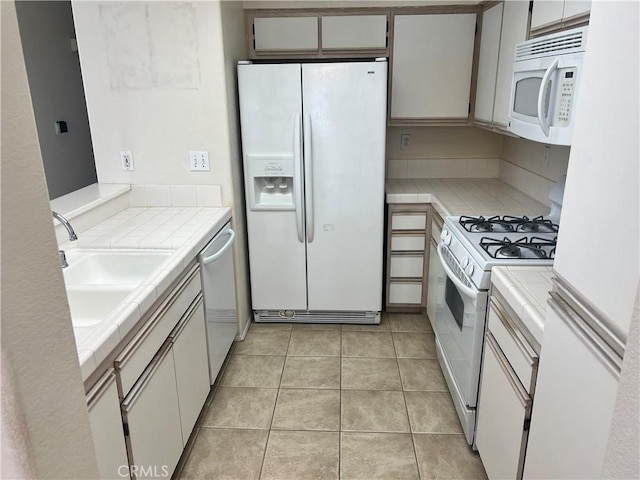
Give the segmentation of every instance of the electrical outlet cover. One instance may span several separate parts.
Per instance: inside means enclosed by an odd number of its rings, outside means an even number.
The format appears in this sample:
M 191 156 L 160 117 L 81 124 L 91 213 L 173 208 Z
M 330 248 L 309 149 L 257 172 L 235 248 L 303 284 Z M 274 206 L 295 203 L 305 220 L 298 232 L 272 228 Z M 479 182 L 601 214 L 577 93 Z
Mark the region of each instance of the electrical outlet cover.
M 191 171 L 210 171 L 209 156 L 207 151 L 189 151 L 189 165 Z
M 130 151 L 120 151 L 120 153 L 121 167 L 123 171 L 134 171 L 134 165 L 133 161 L 132 152 Z
M 409 134 L 402 134 L 401 137 L 401 150 L 410 150 L 411 148 L 411 135 Z

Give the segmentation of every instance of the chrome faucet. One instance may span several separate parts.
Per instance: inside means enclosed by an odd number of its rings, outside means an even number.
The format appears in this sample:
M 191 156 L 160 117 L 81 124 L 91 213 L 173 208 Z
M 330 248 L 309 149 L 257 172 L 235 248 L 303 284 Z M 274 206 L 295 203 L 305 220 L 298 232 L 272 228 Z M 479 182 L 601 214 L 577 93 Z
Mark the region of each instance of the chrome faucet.
M 52 211 L 53 218 L 54 218 L 60 222 L 66 229 L 69 235 L 69 239 L 70 241 L 74 241 L 78 239 L 78 238 L 73 228 L 69 222 L 64 216 L 60 214 L 55 211 Z
M 57 212 L 53 211 L 52 212 L 53 217 L 61 223 L 66 229 L 68 233 L 69 237 L 69 241 L 74 241 L 78 239 L 78 238 L 73 228 L 67 219 L 62 215 Z M 66 257 L 64 250 L 59 250 L 59 256 L 62 268 L 65 268 L 69 266 Z

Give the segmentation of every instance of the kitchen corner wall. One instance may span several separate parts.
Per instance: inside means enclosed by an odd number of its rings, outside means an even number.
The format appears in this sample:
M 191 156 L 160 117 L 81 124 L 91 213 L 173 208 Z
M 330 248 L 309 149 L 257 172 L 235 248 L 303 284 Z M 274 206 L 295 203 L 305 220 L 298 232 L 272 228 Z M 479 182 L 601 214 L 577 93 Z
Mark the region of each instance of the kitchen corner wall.
M 498 177 L 503 147 L 503 136 L 474 127 L 448 127 L 388 127 L 387 132 L 387 145 L 386 149 L 387 167 L 387 178 L 487 178 Z M 401 137 L 404 133 L 411 135 L 411 147 L 407 150 L 401 150 Z
M 236 110 L 235 61 L 246 56 L 243 13 L 241 2 L 108 2 L 88 2 L 74 0 L 72 4 L 94 149 L 97 174 L 99 183 L 114 183 L 171 185 L 221 185 L 222 205 L 231 207 L 239 241 L 234 249 L 241 330 L 250 314 L 245 237 L 243 191 L 238 122 Z M 189 150 L 208 151 L 211 171 L 191 172 L 188 166 Z M 121 150 L 131 150 L 136 171 L 126 172 L 121 170 L 119 155 Z
M 540 143 L 518 138 L 504 136 L 504 146 L 499 178 L 515 187 L 544 204 L 550 205 L 548 194 L 553 186 L 567 171 L 570 151 L 570 147 L 558 146 L 548 146 Z M 549 148 L 549 161 L 545 163 L 546 149 Z

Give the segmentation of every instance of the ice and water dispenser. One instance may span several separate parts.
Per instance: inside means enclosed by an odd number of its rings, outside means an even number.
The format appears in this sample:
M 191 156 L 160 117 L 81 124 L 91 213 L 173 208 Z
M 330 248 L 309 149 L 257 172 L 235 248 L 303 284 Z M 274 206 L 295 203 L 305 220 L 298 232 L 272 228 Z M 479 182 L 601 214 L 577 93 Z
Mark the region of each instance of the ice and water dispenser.
M 292 155 L 283 154 L 281 155 L 247 155 L 245 163 L 248 167 L 248 179 L 250 183 L 250 209 L 255 210 L 294 210 L 294 160 Z

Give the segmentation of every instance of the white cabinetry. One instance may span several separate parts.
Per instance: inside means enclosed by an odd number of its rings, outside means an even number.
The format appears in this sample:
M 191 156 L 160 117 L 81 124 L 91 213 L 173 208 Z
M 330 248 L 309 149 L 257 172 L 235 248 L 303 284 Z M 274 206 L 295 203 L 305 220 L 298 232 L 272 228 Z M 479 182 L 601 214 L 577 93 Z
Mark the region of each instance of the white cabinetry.
M 550 31 L 557 28 L 588 21 L 586 20 L 591 8 L 591 0 L 534 0 L 531 21 L 531 27 L 532 32 L 539 31 Z
M 322 50 L 328 50 L 376 49 L 385 49 L 387 45 L 387 15 L 329 15 L 321 17 L 322 29 Z
M 435 326 L 436 310 L 442 305 L 438 305 L 439 299 L 444 299 L 444 292 L 446 281 L 446 274 L 441 264 L 437 251 L 438 244 L 443 224 L 443 220 L 435 210 L 433 212 L 433 219 L 431 229 L 431 237 L 429 249 L 429 257 L 426 308 L 427 315 L 431 323 L 433 329 L 435 332 Z
M 178 397 L 173 359 L 171 353 L 171 342 L 167 340 L 122 403 L 123 417 L 128 430 L 128 444 L 132 475 L 136 478 L 154 478 L 171 475 L 174 470 L 181 455 L 183 447 Z
M 618 379 L 599 347 L 587 336 L 588 329 L 578 327 L 581 320 L 576 321 L 567 315 L 562 316 L 552 309 L 547 312 L 544 336 L 540 359 L 539 372 L 524 470 L 524 479 L 591 479 L 600 478 L 617 393 Z
M 411 15 L 399 14 L 394 16 L 394 23 L 390 117 L 392 121 L 429 119 L 452 120 L 466 120 L 468 116 L 476 23 L 476 14 L 437 14 Z
M 256 52 L 273 51 L 317 51 L 318 47 L 318 18 L 314 16 L 306 17 L 302 16 L 294 17 L 273 17 L 255 18 L 253 23 L 254 35 L 254 48 Z
M 178 396 L 182 434 L 182 442 L 185 446 L 210 390 L 205 322 L 203 302 L 199 301 L 185 316 L 184 320 L 177 326 L 170 336 L 173 344 L 173 355 Z
M 114 370 L 110 369 L 95 385 L 87 395 L 87 401 L 90 423 L 97 460 L 99 479 L 119 479 L 128 477 L 128 462 L 117 388 L 116 386 Z
M 427 241 L 430 222 L 431 206 L 427 204 L 403 205 L 389 205 L 387 248 L 386 311 L 420 311 L 424 305 L 425 297 L 425 275 L 428 264 L 426 259 L 429 253 L 429 245 Z
M 529 12 L 527 2 L 516 0 L 507 0 L 491 8 L 484 12 L 483 18 L 476 97 L 475 120 L 480 123 L 506 128 L 508 121 L 515 46 L 526 39 Z

